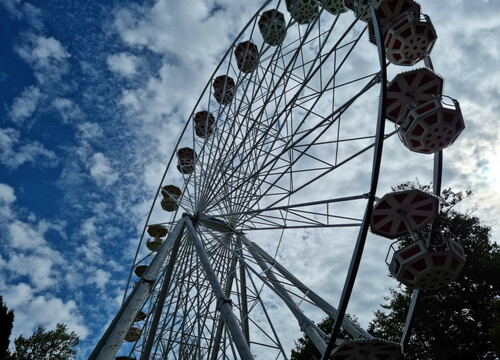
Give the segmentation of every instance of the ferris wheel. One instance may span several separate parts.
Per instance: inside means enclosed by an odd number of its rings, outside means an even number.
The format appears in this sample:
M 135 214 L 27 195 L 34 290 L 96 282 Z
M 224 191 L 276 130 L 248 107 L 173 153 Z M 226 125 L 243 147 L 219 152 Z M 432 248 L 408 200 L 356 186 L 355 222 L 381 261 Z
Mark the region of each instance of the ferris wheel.
M 306 333 L 324 359 L 398 359 L 408 335 L 418 291 L 443 287 L 457 276 L 465 261 L 460 245 L 435 222 L 438 213 L 443 149 L 452 144 L 465 127 L 458 102 L 442 95 L 442 78 L 433 71 L 429 55 L 437 37 L 431 21 L 413 0 L 322 0 L 266 1 L 231 44 L 202 92 L 175 145 L 146 222 L 130 274 L 123 305 L 89 359 L 112 359 L 120 351 L 119 359 L 289 359 L 289 334 Z M 393 277 L 415 291 L 401 343 L 375 338 L 345 315 L 369 230 L 392 240 L 409 234 L 414 241 L 407 247 L 392 245 L 387 262 Z M 299 236 L 331 238 L 331 247 L 321 250 L 332 261 L 338 261 L 338 248 L 345 242 L 355 243 L 338 304 L 332 304 L 281 263 L 280 254 L 289 240 Z M 417 189 L 376 196 L 383 142 L 394 136 L 401 138 L 401 152 L 410 151 L 434 156 L 434 191 L 432 195 Z M 316 323 L 327 315 L 335 320 L 331 332 L 323 332 Z M 403 69 L 389 82 L 386 76 L 389 66 Z M 430 237 L 424 239 L 415 232 L 429 228 Z M 403 71 L 421 61 L 426 66 Z M 394 125 L 385 130 L 386 120 Z

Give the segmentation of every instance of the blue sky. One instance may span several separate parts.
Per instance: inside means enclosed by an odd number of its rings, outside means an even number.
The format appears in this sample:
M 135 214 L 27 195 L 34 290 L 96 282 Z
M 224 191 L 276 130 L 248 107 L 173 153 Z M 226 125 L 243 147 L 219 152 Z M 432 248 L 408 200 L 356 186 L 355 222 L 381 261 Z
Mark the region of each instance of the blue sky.
M 138 85 L 159 67 L 161 56 L 143 50 L 141 76 L 129 81 L 135 58 L 130 48 L 126 54 L 132 65 L 116 69 L 108 64 L 125 48 L 113 25 L 114 4 L 108 1 L 75 4 L 57 1 L 39 3 L 19 2 L 3 2 L 0 9 L 2 41 L 1 71 L 2 85 L 1 175 L 4 215 L 2 221 L 2 292 L 16 315 L 14 335 L 29 334 L 39 323 L 52 327 L 59 321 L 66 323 L 81 336 L 83 348 L 96 340 L 94 334 L 99 334 L 122 290 L 131 257 L 127 254 L 129 237 L 136 235 L 136 220 L 126 220 L 109 200 L 118 192 L 124 194 L 129 169 L 115 170 L 119 163 L 135 155 L 123 144 L 133 142 L 136 135 L 124 129 L 121 118 L 123 112 L 117 103 L 123 89 L 131 81 Z M 145 195 L 132 192 L 129 199 L 136 200 Z M 115 254 L 112 260 L 104 254 Z M 103 302 L 112 306 L 102 306 Z
M 15 312 L 14 336 L 29 335 L 40 323 L 54 329 L 56 322 L 65 322 L 82 337 L 78 357 L 84 359 L 119 306 L 140 232 L 176 137 L 218 61 L 239 30 L 260 6 L 261 1 L 228 1 L 195 0 L 189 3 L 179 0 L 123 1 L 94 1 L 82 2 L 54 0 L 37 1 L 3 0 L 0 4 L 0 219 L 0 293 Z M 477 195 L 462 208 L 475 211 L 493 230 L 494 240 L 500 239 L 497 223 L 500 203 L 500 131 L 497 125 L 500 106 L 500 79 L 498 41 L 500 37 L 500 2 L 445 0 L 437 4 L 429 0 L 421 0 L 423 11 L 432 17 L 439 37 L 432 55 L 436 71 L 445 78 L 445 93 L 460 100 L 467 129 L 454 146 L 445 152 L 445 185 L 460 190 L 470 189 Z M 407 168 L 404 160 L 394 160 L 388 155 L 383 170 L 389 172 L 398 169 L 398 181 L 421 179 L 418 166 Z M 365 316 L 376 309 L 390 283 L 381 282 L 365 301 L 372 304 Z M 387 190 L 396 179 L 389 177 L 380 184 Z

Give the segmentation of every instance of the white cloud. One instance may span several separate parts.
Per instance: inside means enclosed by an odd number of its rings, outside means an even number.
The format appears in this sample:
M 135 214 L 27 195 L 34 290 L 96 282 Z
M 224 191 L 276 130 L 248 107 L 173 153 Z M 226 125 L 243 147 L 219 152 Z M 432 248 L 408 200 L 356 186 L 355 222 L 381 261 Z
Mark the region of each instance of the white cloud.
M 98 123 L 88 122 L 78 123 L 79 136 L 81 136 L 83 140 L 91 139 L 95 139 L 99 138 L 103 136 L 103 131 L 101 127 Z
M 18 219 L 15 219 L 8 224 L 4 225 L 7 230 L 11 252 L 8 261 L 10 273 L 13 277 L 27 276 L 30 280 L 31 285 L 37 290 L 44 290 L 50 287 L 56 287 L 59 268 L 67 264 L 62 255 L 59 251 L 53 249 L 44 237 L 49 229 L 61 231 L 60 225 L 41 221 L 34 223 L 25 222 Z
M 126 77 L 130 77 L 136 74 L 139 60 L 136 56 L 125 53 L 118 54 L 114 54 L 107 57 L 107 63 L 110 70 L 119 74 Z
M 25 219 L 13 208 L 16 198 L 15 190 L 7 184 L 0 184 L 0 232 L 4 240 L 0 245 L 0 265 L 2 269 L 0 277 L 0 291 L 9 308 L 13 308 L 15 315 L 12 339 L 20 335 L 27 337 L 40 325 L 46 326 L 49 330 L 54 329 L 57 323 L 65 323 L 70 331 L 75 331 L 83 340 L 90 334 L 80 310 L 73 298 L 75 294 L 65 292 L 64 298 L 57 295 L 64 286 L 65 274 L 72 270 L 74 261 L 70 265 L 60 252 L 54 248 L 47 238 L 49 231 L 56 232 L 66 240 L 66 236 L 64 232 L 64 223 L 41 220 L 32 214 L 26 214 Z M 103 271 L 96 279 L 96 285 L 102 287 L 106 285 L 108 275 Z
M 109 159 L 105 155 L 101 153 L 95 153 L 90 160 L 90 173 L 92 177 L 96 182 L 98 186 L 106 188 L 113 184 L 117 181 L 119 176 L 117 172 L 111 167 Z
M 36 36 L 32 39 L 33 43 L 33 46 L 31 54 L 27 54 L 21 51 L 21 55 L 28 61 L 33 62 L 41 66 L 46 66 L 53 60 L 57 61 L 61 61 L 66 59 L 70 57 L 69 53 L 65 50 L 60 42 L 52 37 Z
M 104 255 L 103 251 L 101 247 L 101 238 L 98 233 L 98 225 L 96 224 L 97 220 L 96 217 L 91 217 L 83 222 L 81 226 L 81 234 L 85 238 L 85 242 L 77 248 L 77 253 L 83 256 L 86 262 L 90 264 L 102 264 Z
M 46 37 L 42 35 L 36 35 L 31 33 L 25 36 L 25 40 L 20 46 L 16 46 L 15 49 L 19 56 L 24 60 L 35 70 L 34 75 L 40 83 L 51 82 L 57 82 L 63 74 L 67 71 L 69 66 L 67 61 L 70 55 L 61 43 L 56 39 L 52 37 Z
M 129 90 L 124 90 L 122 97 L 120 101 L 120 105 L 124 106 L 130 110 L 136 111 L 136 112 L 141 110 L 141 103 L 139 99 L 138 98 L 138 94 L 140 95 L 144 92 L 140 90 L 133 91 Z
M 21 15 L 20 10 L 17 8 L 21 2 L 20 0 L 5 0 L 0 3 L 0 5 L 4 7 L 10 14 L 16 17 L 20 17 Z
M 0 204 L 9 204 L 15 201 L 16 199 L 15 192 L 14 194 L 14 189 L 10 186 L 6 184 L 0 183 Z
M 13 211 L 11 207 L 14 202 L 16 198 L 15 192 L 13 188 L 7 184 L 0 183 L 0 223 L 10 221 L 13 215 Z
M 0 163 L 10 168 L 14 169 L 25 163 L 35 163 L 39 166 L 54 166 L 57 162 L 57 157 L 53 151 L 47 149 L 40 143 L 36 141 L 29 141 L 29 139 L 25 139 L 21 140 L 21 135 L 19 131 L 11 128 L 0 128 Z
M 34 28 L 38 30 L 42 30 L 44 26 L 42 18 L 43 18 L 42 11 L 38 8 L 31 4 L 27 2 L 24 2 L 23 5 L 22 12 L 23 12 L 26 19 L 30 25 Z
M 9 270 L 14 277 L 25 276 L 29 278 L 31 286 L 38 291 L 48 289 L 49 287 L 53 287 L 57 284 L 57 280 L 54 274 L 55 270 L 51 259 L 35 255 L 14 254 L 10 256 L 8 263 Z
M 492 226 L 493 239 L 500 243 L 500 231 L 498 221 L 498 204 L 500 203 L 498 160 L 500 144 L 500 129 L 497 125 L 497 120 L 500 109 L 500 80 L 500 71 L 497 65 L 500 60 L 499 47 L 491 46 L 500 36 L 500 19 L 497 15 L 500 10 L 500 3 L 493 1 L 470 2 L 461 0 L 446 3 L 450 11 L 443 11 L 443 5 L 428 0 L 424 3 L 426 11 L 431 17 L 438 33 L 438 38 L 432 54 L 432 58 L 436 71 L 445 78 L 445 93 L 455 98 L 460 102 L 465 121 L 466 129 L 455 143 L 444 152 L 445 178 L 445 185 L 461 190 L 471 189 L 475 195 L 463 207 L 472 208 L 471 202 L 477 203 L 478 208 L 475 214 L 487 225 Z M 462 27 L 457 27 L 456 23 L 463 23 Z
M 29 24 L 29 25 L 38 30 L 43 29 L 42 15 L 41 10 L 29 3 L 18 0 L 5 0 L 0 2 L 0 6 L 2 6 L 8 11 L 9 15 L 17 19 L 21 19 L 24 18 Z
M 44 238 L 44 233 L 46 229 L 42 230 L 33 228 L 27 223 L 17 220 L 15 220 L 8 225 L 10 244 L 15 250 L 32 250 L 36 249 L 40 246 L 46 245 Z
M 38 104 L 42 96 L 42 94 L 39 88 L 35 86 L 29 86 L 23 90 L 20 96 L 14 99 L 13 103 L 10 110 L 10 116 L 13 120 L 17 122 L 21 122 L 28 118 L 30 118 L 36 110 Z
M 224 1 L 218 2 L 220 11 L 212 12 L 214 4 L 206 1 L 178 2 L 173 2 L 166 0 L 158 0 L 151 8 L 134 6 L 119 9 L 115 14 L 114 25 L 122 39 L 131 46 L 140 48 L 146 47 L 153 51 L 165 54 L 175 54 L 188 61 L 197 60 L 214 61 L 214 57 L 226 49 L 234 33 L 239 31 L 243 25 L 249 20 L 256 8 L 258 8 L 257 1 L 247 1 L 245 5 L 236 1 Z
M 70 99 L 64 98 L 58 98 L 53 99 L 53 105 L 59 112 L 64 121 L 67 122 L 71 120 L 81 120 L 84 116 L 84 115 L 79 106 Z
M 55 329 L 56 323 L 63 323 L 67 325 L 69 331 L 75 331 L 83 340 L 87 337 L 89 333 L 82 316 L 73 300 L 63 301 L 62 299 L 52 296 L 36 295 L 28 284 L 24 283 L 20 283 L 16 285 L 3 287 L 2 292 L 7 306 L 14 309 L 15 317 L 12 337 L 14 338 L 20 335 L 29 336 L 40 325 L 45 325 L 50 330 Z
M 165 165 L 160 162 L 155 161 L 150 163 L 145 167 L 142 180 L 147 190 L 150 194 L 154 194 L 158 187 L 160 178 L 159 176 L 158 169 L 162 169 Z
M 109 281 L 111 277 L 111 273 L 107 271 L 101 269 L 97 269 L 91 273 L 88 279 L 88 283 L 91 284 L 95 284 L 98 289 L 102 291 L 104 291 L 106 287 L 106 285 Z
M 88 328 L 83 324 L 83 319 L 73 300 L 65 300 L 56 296 L 68 264 L 60 252 L 54 249 L 45 237 L 49 230 L 56 231 L 64 238 L 63 228 L 64 224 L 39 220 L 29 213 L 23 221 L 13 207 L 16 197 L 14 189 L 6 184 L 0 184 L 0 203 L 2 216 L 0 220 L 0 232 L 3 238 L 9 240 L 1 243 L 0 265 L 2 269 L 0 285 L 0 290 L 9 308 L 13 309 L 15 313 L 14 327 L 12 337 L 14 338 L 21 334 L 28 337 L 40 325 L 45 325 L 49 328 L 54 328 L 57 323 L 65 323 L 71 331 L 75 331 L 84 339 L 88 334 Z

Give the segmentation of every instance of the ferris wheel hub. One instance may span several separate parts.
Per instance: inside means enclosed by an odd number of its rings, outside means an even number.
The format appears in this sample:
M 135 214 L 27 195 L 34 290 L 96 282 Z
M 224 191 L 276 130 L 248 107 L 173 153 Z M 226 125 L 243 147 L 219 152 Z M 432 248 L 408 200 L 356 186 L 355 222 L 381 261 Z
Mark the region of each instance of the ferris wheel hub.
M 228 224 L 226 222 L 215 217 L 207 217 L 203 216 L 199 218 L 200 223 L 201 223 L 208 228 L 215 231 L 225 233 L 233 233 L 234 229 Z

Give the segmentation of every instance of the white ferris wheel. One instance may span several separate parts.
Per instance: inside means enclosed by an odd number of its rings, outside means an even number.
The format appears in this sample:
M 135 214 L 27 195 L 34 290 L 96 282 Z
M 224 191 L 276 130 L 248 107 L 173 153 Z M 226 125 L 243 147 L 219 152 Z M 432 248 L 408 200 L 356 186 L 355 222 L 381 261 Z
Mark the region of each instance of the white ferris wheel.
M 413 0 L 267 0 L 243 28 L 218 65 L 201 94 L 176 143 L 152 205 L 132 266 L 123 305 L 89 359 L 280 359 L 290 358 L 284 335 L 291 324 L 309 336 L 323 359 L 399 359 L 409 335 L 418 291 L 443 287 L 457 276 L 465 261 L 461 246 L 448 234 L 440 231 L 437 221 L 442 169 L 442 149 L 452 144 L 465 127 L 457 100 L 442 96 L 442 78 L 434 73 L 429 55 L 437 37 L 430 19 Z M 396 240 L 386 260 L 395 279 L 415 290 L 400 343 L 378 339 L 345 316 L 368 231 Z M 322 250 L 331 261 L 337 261 L 335 245 L 344 242 L 355 243 L 338 303 L 331 304 L 279 262 L 277 255 L 297 231 L 305 229 L 311 238 L 320 234 L 332 238 L 332 247 Z M 384 141 L 394 136 L 401 138 L 401 157 L 408 151 L 422 153 L 422 159 L 433 161 L 434 194 L 412 189 L 379 196 L 376 192 Z M 334 319 L 333 329 L 326 333 L 317 326 L 317 313 Z M 397 246 L 399 237 L 409 234 L 413 240 L 408 246 Z M 388 67 L 401 69 L 393 79 L 387 80 Z M 429 237 L 417 236 L 416 230 L 428 229 Z M 418 62 L 422 67 L 408 69 Z

